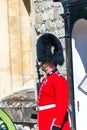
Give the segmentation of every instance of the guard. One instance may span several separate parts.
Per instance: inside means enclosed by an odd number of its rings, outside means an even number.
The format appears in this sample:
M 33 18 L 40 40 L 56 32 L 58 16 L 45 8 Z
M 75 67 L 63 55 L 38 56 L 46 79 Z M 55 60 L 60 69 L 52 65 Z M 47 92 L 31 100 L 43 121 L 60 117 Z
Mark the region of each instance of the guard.
M 38 126 L 39 130 L 70 130 L 70 126 L 68 116 L 68 83 L 64 76 L 61 74 L 60 73 L 58 69 L 57 70 L 57 65 L 62 65 L 64 61 L 63 51 L 62 46 L 58 38 L 54 35 L 50 33 L 45 33 L 38 38 L 36 47 L 37 49 L 37 58 L 39 63 L 40 61 L 40 66 L 41 68 L 46 74 L 45 78 L 42 81 L 39 88 L 38 97 L 38 111 L 37 115 L 38 119 Z

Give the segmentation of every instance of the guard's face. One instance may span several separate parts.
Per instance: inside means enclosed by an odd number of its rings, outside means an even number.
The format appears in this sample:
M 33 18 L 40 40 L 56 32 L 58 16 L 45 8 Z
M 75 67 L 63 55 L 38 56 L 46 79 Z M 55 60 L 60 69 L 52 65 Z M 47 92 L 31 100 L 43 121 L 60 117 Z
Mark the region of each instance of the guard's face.
M 43 71 L 45 72 L 47 67 L 49 66 L 49 62 L 41 62 L 40 66 Z

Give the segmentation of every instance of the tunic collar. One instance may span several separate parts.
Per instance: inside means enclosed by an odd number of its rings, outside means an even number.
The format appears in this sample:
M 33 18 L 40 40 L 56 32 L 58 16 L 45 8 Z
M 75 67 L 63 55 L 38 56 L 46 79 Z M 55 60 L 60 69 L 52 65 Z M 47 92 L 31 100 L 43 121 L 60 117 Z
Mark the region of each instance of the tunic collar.
M 54 69 L 48 73 L 47 72 L 47 76 L 51 75 L 52 74 L 57 71 L 58 71 L 56 67 L 55 69 Z

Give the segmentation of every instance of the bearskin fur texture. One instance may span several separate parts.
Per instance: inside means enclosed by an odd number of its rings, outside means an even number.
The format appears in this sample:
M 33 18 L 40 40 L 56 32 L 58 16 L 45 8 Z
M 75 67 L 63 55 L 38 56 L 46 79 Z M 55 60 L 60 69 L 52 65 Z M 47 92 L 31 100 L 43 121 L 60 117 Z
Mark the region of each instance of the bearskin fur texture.
M 62 65 L 64 61 L 63 51 L 62 46 L 60 40 L 53 34 L 49 33 L 45 33 L 43 34 L 38 38 L 36 47 L 37 51 L 37 58 L 39 62 L 51 62 L 57 64 Z

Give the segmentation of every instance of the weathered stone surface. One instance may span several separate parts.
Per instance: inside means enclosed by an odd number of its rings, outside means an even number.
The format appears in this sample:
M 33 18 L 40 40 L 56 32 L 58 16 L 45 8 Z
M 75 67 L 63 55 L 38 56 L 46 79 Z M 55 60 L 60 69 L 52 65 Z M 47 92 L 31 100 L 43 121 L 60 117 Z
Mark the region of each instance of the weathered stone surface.
M 1 107 L 4 111 L 5 109 L 6 114 L 7 112 L 8 114 L 12 120 L 14 122 L 18 122 L 16 123 L 21 122 L 32 123 L 36 123 L 37 121 L 36 119 L 32 119 L 31 116 L 31 114 L 36 114 L 36 111 L 32 109 L 32 107 L 35 103 L 35 94 L 33 90 L 26 89 L 28 90 L 19 91 L 18 93 L 14 93 L 14 94 L 7 97 L 3 99 L 0 103 L 0 109 Z

